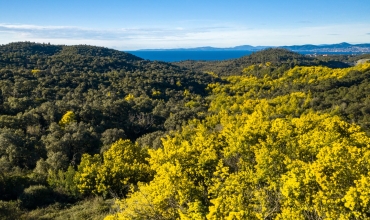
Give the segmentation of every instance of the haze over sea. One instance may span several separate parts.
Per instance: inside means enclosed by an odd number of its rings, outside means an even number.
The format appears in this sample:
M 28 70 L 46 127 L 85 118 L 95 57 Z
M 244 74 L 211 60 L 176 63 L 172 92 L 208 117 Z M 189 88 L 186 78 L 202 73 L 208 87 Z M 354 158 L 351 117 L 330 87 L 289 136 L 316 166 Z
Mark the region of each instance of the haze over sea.
M 248 55 L 257 51 L 181 51 L 171 50 L 165 51 L 125 51 L 141 58 L 153 61 L 157 61 L 172 62 L 187 60 L 201 60 L 210 61 L 223 60 L 240 58 L 240 57 Z M 326 52 L 324 53 L 316 53 L 319 54 L 355 54 L 352 52 Z M 301 54 L 314 54 L 311 52 L 306 52 L 308 53 L 301 52 Z

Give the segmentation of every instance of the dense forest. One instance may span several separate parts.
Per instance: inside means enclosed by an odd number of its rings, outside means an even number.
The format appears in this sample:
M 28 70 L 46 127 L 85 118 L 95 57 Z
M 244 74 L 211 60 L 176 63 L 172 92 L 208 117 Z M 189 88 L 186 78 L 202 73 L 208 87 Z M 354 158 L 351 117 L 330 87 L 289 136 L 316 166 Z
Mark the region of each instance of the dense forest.
M 218 62 L 188 61 L 173 63 L 153 62 L 122 52 L 110 49 L 83 45 L 69 46 L 20 42 L 0 46 L 0 219 L 365 219 L 370 218 L 370 70 L 369 55 L 312 57 L 302 55 L 283 49 L 267 49 L 238 59 Z

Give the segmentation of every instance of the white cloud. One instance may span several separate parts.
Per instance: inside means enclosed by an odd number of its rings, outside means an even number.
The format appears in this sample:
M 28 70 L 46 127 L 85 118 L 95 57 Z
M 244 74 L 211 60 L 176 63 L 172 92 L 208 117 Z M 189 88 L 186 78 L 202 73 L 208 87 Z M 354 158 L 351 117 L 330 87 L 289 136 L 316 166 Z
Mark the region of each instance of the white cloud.
M 65 29 L 69 29 L 76 28 L 78 27 L 68 26 L 40 26 L 36 25 L 20 24 L 0 24 L 0 27 L 4 28 L 22 30 L 44 30 Z
M 0 24 L 0 43 L 3 44 L 16 41 L 48 42 L 55 44 L 87 44 L 103 46 L 124 50 L 130 50 L 146 48 L 169 48 L 190 47 L 207 46 L 226 47 L 249 44 L 252 45 L 267 45 L 272 46 L 302 44 L 318 44 L 337 43 L 345 41 L 352 43 L 368 43 L 368 35 L 362 33 L 368 33 L 369 24 L 347 24 L 327 26 L 312 27 L 308 26 L 299 28 L 272 29 L 262 28 L 257 28 L 251 29 L 246 27 L 229 25 L 191 28 L 178 27 L 170 28 L 131 28 L 109 29 L 94 29 L 81 27 L 67 26 L 44 26 L 21 24 Z

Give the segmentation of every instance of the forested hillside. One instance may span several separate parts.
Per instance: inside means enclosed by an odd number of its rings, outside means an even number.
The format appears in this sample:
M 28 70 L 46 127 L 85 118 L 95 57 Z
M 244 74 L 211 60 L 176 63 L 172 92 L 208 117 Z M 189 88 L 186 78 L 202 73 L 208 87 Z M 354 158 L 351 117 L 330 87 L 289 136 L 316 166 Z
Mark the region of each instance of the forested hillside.
M 41 185 L 55 190 L 57 187 L 51 185 L 51 177 L 59 171 L 64 171 L 70 166 L 77 168 L 84 153 L 94 154 L 106 151 L 111 144 L 120 139 L 127 139 L 138 142 L 141 147 L 147 146 L 155 148 L 161 147 L 160 138 L 170 131 L 178 128 L 190 118 L 203 118 L 202 112 L 206 109 L 204 103 L 205 89 L 210 82 L 221 81 L 208 74 L 197 73 L 162 62 L 150 62 L 126 53 L 105 48 L 88 46 L 61 46 L 23 42 L 0 46 L 0 164 L 1 169 L 0 190 L 0 199 L 6 201 L 19 199 L 28 188 Z M 42 201 L 32 201 L 21 206 L 28 208 L 33 208 L 55 202 L 60 198 L 56 197 Z M 75 200 L 76 195 L 56 189 L 62 200 Z
M 370 63 L 366 61 L 354 66 L 354 62 L 367 57 L 327 57 L 323 59 L 311 58 L 281 49 L 269 49 L 235 60 L 220 62 L 185 62 L 172 64 L 146 61 L 129 54 L 105 48 L 86 46 L 60 46 L 25 42 L 0 46 L 0 218 L 5 219 L 310 219 L 366 219 L 370 217 L 369 189 L 370 153 Z
M 251 55 L 242 57 L 238 59 L 234 59 L 221 61 L 194 61 L 190 60 L 186 61 L 175 62 L 173 63 L 179 66 L 184 67 L 197 71 L 210 71 L 220 76 L 240 75 L 243 69 L 251 65 L 258 65 L 267 63 L 273 67 L 275 71 L 283 72 L 295 66 L 324 66 L 334 68 L 344 68 L 349 66 L 359 59 L 349 55 L 322 57 L 323 56 L 312 57 L 303 55 L 281 48 L 269 48 L 267 49 L 253 53 Z

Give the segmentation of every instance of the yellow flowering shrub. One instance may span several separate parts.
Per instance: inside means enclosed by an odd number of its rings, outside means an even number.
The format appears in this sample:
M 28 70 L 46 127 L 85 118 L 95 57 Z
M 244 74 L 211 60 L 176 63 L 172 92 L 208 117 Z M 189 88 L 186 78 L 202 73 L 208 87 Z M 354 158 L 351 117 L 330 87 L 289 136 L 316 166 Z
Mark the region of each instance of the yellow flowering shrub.
M 73 111 L 67 111 L 63 116 L 59 122 L 59 125 L 62 127 L 64 127 L 69 124 L 76 121 L 75 117 L 76 119 L 76 117 Z
M 103 153 L 103 157 L 97 154 L 93 156 L 86 154 L 83 155 L 80 165 L 78 167 L 78 171 L 75 180 L 79 189 L 82 194 L 99 194 L 106 195 L 109 193 L 114 193 L 114 196 L 124 196 L 128 191 L 131 184 L 135 184 L 140 181 L 149 181 L 151 178 L 151 171 L 145 159 L 147 155 L 145 149 L 141 149 L 137 144 L 133 144 L 128 140 L 123 140 L 121 139 L 112 144 L 112 145 L 107 151 Z

